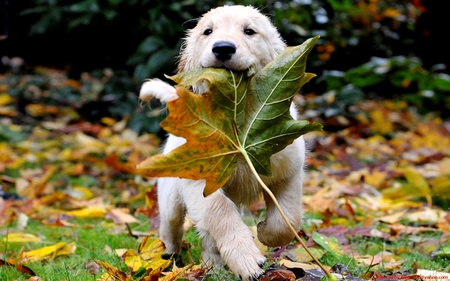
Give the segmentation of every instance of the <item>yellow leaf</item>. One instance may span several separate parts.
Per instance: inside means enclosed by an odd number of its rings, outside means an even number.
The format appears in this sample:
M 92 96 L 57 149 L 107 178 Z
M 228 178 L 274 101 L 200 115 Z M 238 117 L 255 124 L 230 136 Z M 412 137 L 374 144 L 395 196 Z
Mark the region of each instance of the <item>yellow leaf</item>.
M 369 185 L 377 188 L 381 186 L 385 181 L 387 176 L 387 172 L 385 171 L 378 171 L 374 170 L 374 171 L 367 173 L 369 174 L 364 175 L 364 181 Z
M 76 135 L 76 139 L 78 143 L 82 146 L 86 146 L 86 147 L 99 149 L 104 150 L 102 149 L 106 148 L 106 144 L 99 140 L 93 137 L 92 137 L 80 132 L 77 132 Z
M 403 172 L 406 179 L 411 185 L 413 192 L 418 195 L 426 196 L 430 195 L 431 191 L 429 186 L 427 182 L 423 176 L 419 173 L 416 171 L 412 169 L 405 169 Z
M 69 255 L 75 253 L 76 247 L 74 242 L 68 244 L 64 242 L 59 242 L 57 244 L 26 252 L 24 252 L 21 254 L 23 262 L 33 262 L 45 259 L 58 257 L 56 256 Z
M 0 106 L 3 106 L 11 103 L 15 100 L 7 93 L 0 93 Z
M 157 238 L 146 236 L 140 244 L 138 252 L 132 249 L 125 252 L 122 257 L 126 265 L 130 268 L 132 272 L 135 272 L 141 268 L 148 269 L 152 269 L 155 271 L 151 273 L 156 275 L 156 272 L 161 272 L 171 264 L 171 260 L 166 260 L 161 257 L 165 249 L 163 242 Z
M 167 274 L 163 277 L 157 280 L 162 281 L 174 281 L 179 280 L 185 277 L 189 277 L 186 275 L 190 272 L 199 271 L 203 268 L 199 265 L 190 264 L 184 267 L 180 268 L 179 268 L 174 265 L 174 267 L 171 272 Z
M 393 125 L 386 115 L 386 113 L 381 110 L 377 110 L 370 112 L 370 116 L 372 121 L 371 126 L 370 126 L 372 130 L 376 132 L 384 135 L 385 134 L 391 133 L 393 130 Z
M 387 188 L 382 191 L 383 197 L 393 199 L 404 199 L 421 196 L 426 198 L 429 206 L 432 206 L 431 189 L 428 183 L 424 177 L 418 172 L 411 168 L 407 168 L 402 170 L 402 171 L 407 182 L 390 188 Z
M 106 214 L 107 212 L 105 208 L 95 207 L 89 207 L 78 210 L 68 211 L 63 212 L 65 213 L 63 214 L 80 218 L 103 218 Z
M 258 238 L 257 230 L 257 226 L 255 225 L 251 226 L 249 226 L 249 228 L 252 232 L 254 239 L 255 242 L 262 254 L 265 255 L 268 251 L 268 247 L 260 242 Z
M 440 175 L 430 180 L 430 183 L 432 187 L 432 192 L 433 196 L 438 196 L 446 198 L 450 198 L 450 175 Z
M 114 267 L 108 263 L 103 261 L 95 260 L 95 264 L 96 263 L 106 271 L 106 273 L 102 275 L 99 281 L 133 281 L 133 277 L 129 275 Z
M 42 241 L 36 236 L 32 234 L 24 233 L 8 233 L 8 235 L 2 239 L 4 240 L 2 241 L 9 242 L 23 243 L 26 242 L 38 242 Z
M 144 268 L 144 262 L 142 258 L 134 249 L 130 249 L 123 254 L 122 258 L 126 265 L 130 268 L 131 272 L 135 272 L 139 270 L 140 268 Z
M 76 244 L 74 242 L 70 242 L 72 243 L 67 244 L 62 248 L 56 251 L 55 258 L 56 256 L 69 255 L 74 254 L 76 250 Z
M 139 252 L 142 257 L 145 261 L 148 261 L 144 268 L 148 269 L 149 267 L 156 269 L 160 268 L 162 270 L 166 268 L 171 264 L 171 260 L 166 260 L 161 257 L 165 249 L 164 243 L 157 238 L 153 238 L 148 236 L 144 238 L 139 247 Z
M 108 126 L 113 126 L 116 122 L 116 120 L 112 118 L 108 117 L 103 117 L 100 119 L 101 123 L 102 123 Z

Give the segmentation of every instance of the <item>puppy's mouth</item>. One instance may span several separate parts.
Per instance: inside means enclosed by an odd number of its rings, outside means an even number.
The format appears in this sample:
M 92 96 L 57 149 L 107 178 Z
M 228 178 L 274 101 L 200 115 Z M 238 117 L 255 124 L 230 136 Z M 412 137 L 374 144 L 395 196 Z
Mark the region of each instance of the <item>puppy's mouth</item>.
M 202 68 L 209 68 L 207 67 L 215 68 L 219 68 L 228 69 L 235 72 L 242 72 L 248 77 L 254 75 L 256 72 L 256 67 L 252 65 L 247 68 L 239 68 L 239 69 L 232 67 L 230 67 L 225 64 L 219 64 L 221 65 L 202 66 Z

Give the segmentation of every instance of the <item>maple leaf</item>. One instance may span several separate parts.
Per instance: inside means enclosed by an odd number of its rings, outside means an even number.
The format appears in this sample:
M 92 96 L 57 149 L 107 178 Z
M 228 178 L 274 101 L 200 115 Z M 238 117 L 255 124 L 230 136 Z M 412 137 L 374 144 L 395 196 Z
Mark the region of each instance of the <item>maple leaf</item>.
M 158 155 L 148 158 L 136 166 L 137 170 L 148 177 L 178 177 L 196 180 L 204 179 L 206 183 L 204 193 L 205 197 L 224 185 L 233 173 L 238 157 L 245 157 L 260 175 L 271 176 L 270 156 L 282 150 L 300 136 L 310 131 L 321 130 L 322 125 L 304 120 L 293 120 L 289 111 L 292 100 L 299 89 L 315 75 L 305 72 L 307 57 L 319 37 L 306 40 L 301 46 L 289 47 L 274 60 L 253 76 L 249 77 L 243 72 L 235 72 L 225 69 L 215 68 L 197 69 L 169 77 L 177 83 L 176 90 L 179 98 L 168 102 L 169 116 L 160 123 L 167 132 L 187 139 L 186 143 L 165 155 Z M 210 92 L 198 96 L 188 90 L 191 85 L 207 82 Z

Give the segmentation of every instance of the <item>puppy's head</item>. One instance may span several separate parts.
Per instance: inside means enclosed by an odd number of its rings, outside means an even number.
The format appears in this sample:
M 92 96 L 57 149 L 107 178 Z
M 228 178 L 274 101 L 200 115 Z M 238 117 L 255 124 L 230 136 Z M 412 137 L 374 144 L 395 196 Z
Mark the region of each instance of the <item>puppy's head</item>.
M 225 6 L 213 9 L 202 16 L 195 28 L 189 30 L 181 51 L 178 72 L 181 72 L 197 68 L 216 67 L 221 67 L 239 71 L 251 70 L 258 71 L 275 58 L 280 53 L 284 50 L 285 44 L 277 30 L 272 24 L 268 18 L 262 14 L 256 9 L 250 6 L 245 6 L 238 5 L 234 6 Z

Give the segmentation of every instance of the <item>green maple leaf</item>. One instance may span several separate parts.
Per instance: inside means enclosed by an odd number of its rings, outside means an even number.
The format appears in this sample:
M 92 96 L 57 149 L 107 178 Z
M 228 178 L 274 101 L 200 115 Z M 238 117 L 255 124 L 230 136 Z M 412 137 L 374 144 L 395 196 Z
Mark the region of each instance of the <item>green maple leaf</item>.
M 293 120 L 289 111 L 292 100 L 299 89 L 315 75 L 305 72 L 307 57 L 319 37 L 315 37 L 305 41 L 302 45 L 288 48 L 273 61 L 253 76 L 248 77 L 242 72 L 235 72 L 225 69 L 213 68 L 199 69 L 178 74 L 170 78 L 178 84 L 176 88 L 179 98 L 168 103 L 169 116 L 160 124 L 166 131 L 187 140 L 185 144 L 164 155 L 152 156 L 141 163 L 136 167 L 142 174 L 152 177 L 178 177 L 196 180 L 205 179 L 206 184 L 204 194 L 209 195 L 224 185 L 233 173 L 238 157 L 245 157 L 260 175 L 271 176 L 270 156 L 282 150 L 300 136 L 310 131 L 321 130 L 322 125 L 304 120 Z M 199 83 L 209 83 L 210 92 L 200 95 L 191 92 L 186 88 Z

